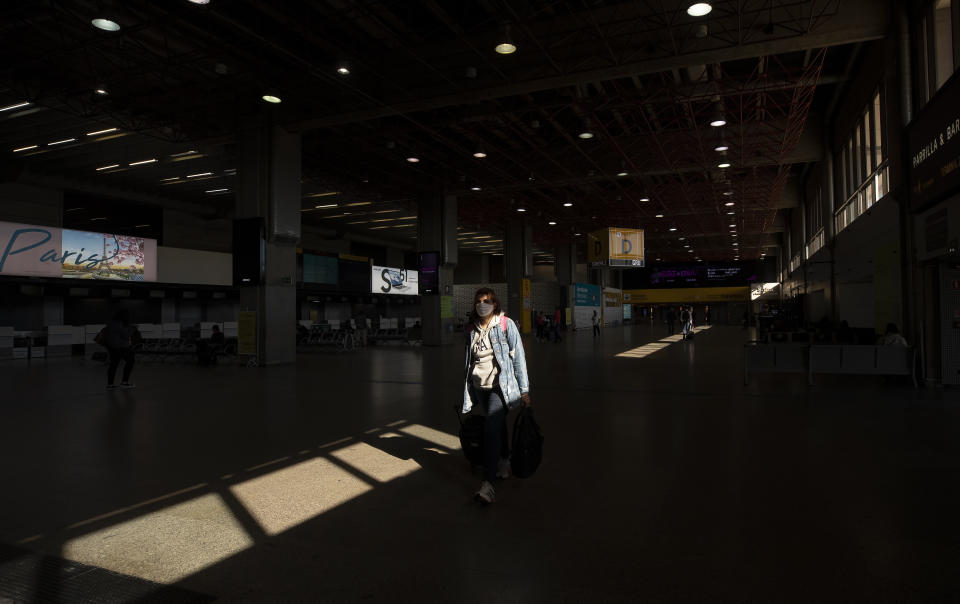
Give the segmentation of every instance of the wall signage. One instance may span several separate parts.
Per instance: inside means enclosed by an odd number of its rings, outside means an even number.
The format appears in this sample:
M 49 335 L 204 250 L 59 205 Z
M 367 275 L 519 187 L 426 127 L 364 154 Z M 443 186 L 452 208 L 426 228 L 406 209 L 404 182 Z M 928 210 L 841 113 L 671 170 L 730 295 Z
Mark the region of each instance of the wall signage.
M 641 229 L 611 228 L 593 232 L 588 235 L 588 261 L 595 266 L 628 267 L 644 267 L 644 231 Z
M 953 76 L 939 91 L 907 129 L 908 162 L 910 179 L 912 209 L 917 210 L 960 188 L 960 77 Z
M 157 240 L 130 236 L 0 222 L 0 275 L 124 281 L 157 281 Z
M 412 270 L 378 266 L 371 266 L 371 292 L 381 294 L 404 295 L 419 295 L 418 272 Z

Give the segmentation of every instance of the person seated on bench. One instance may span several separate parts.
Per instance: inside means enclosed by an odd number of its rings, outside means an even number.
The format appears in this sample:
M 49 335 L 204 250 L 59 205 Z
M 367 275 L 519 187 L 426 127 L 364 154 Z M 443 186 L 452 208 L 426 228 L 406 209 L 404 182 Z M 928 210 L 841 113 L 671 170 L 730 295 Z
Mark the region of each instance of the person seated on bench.
M 898 346 L 906 348 L 908 345 L 904 337 L 900 334 L 897 326 L 893 323 L 888 323 L 886 329 L 884 336 L 881 340 L 880 344 L 883 346 Z

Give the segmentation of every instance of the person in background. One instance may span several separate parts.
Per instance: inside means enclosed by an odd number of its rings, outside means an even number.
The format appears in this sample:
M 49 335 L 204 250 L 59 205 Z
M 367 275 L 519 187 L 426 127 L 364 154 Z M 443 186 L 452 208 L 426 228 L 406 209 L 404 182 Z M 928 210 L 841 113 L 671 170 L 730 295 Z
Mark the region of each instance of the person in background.
M 598 312 L 594 309 L 592 317 L 592 324 L 594 338 L 600 335 L 600 316 Z
M 691 330 L 692 322 L 691 313 L 690 309 L 681 305 L 680 310 L 681 332 L 684 339 L 686 339 L 688 334 Z
M 668 335 L 673 335 L 675 332 L 675 326 L 676 316 L 674 311 L 672 307 L 668 307 L 666 313 L 666 321 L 668 329 Z
M 545 338 L 545 331 L 546 319 L 543 311 L 538 311 L 536 318 L 536 340 L 541 343 Z
M 707 305 L 704 310 L 705 315 L 704 320 L 705 318 L 705 325 L 710 325 L 711 321 L 711 314 L 710 307 Z
M 114 383 L 117 370 L 121 361 L 125 363 L 120 388 L 125 389 L 135 388 L 130 379 L 135 360 L 131 344 L 130 332 L 131 328 L 129 310 L 122 309 L 117 311 L 104 329 L 104 339 L 103 344 L 109 351 L 109 362 L 107 374 L 107 390 L 117 389 Z
M 210 337 L 210 343 L 213 345 L 221 345 L 224 343 L 225 339 L 224 335 L 219 326 L 215 324 L 212 327 L 212 333 Z
M 525 406 L 530 406 L 529 383 L 523 345 L 517 325 L 502 313 L 500 303 L 492 289 L 483 286 L 475 294 L 473 311 L 466 339 L 465 370 L 462 413 L 467 414 L 475 408 L 485 416 L 483 439 L 483 481 L 474 498 L 485 505 L 495 502 L 495 490 L 492 484 L 496 478 L 507 478 L 510 474 L 509 447 L 507 425 L 507 412 L 521 403 Z
M 900 333 L 896 324 L 888 322 L 884 336 L 881 341 L 881 345 L 886 346 L 893 346 L 908 347 L 907 341 L 905 339 Z

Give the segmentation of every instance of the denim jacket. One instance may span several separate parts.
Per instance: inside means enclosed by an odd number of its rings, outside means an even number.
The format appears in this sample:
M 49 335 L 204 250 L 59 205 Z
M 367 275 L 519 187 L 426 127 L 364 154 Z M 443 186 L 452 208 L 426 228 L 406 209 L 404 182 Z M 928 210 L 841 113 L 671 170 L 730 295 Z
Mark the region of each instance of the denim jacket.
M 511 319 L 506 318 L 506 333 L 501 327 L 501 315 L 496 315 L 491 320 L 494 324 L 488 332 L 494 352 L 494 357 L 500 372 L 498 376 L 499 385 L 509 408 L 515 407 L 520 400 L 522 394 L 529 392 L 529 383 L 523 346 L 517 326 Z M 470 413 L 474 403 L 471 394 L 471 345 L 477 330 L 473 325 L 467 333 L 465 357 L 465 376 L 462 413 Z

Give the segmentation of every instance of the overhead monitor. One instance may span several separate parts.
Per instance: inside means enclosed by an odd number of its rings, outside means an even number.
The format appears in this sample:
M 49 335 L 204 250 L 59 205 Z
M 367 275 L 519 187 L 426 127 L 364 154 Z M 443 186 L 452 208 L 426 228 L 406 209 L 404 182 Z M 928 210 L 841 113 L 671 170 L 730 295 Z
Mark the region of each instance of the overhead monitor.
M 440 251 L 419 252 L 419 286 L 421 295 L 435 295 L 439 293 L 439 275 Z

